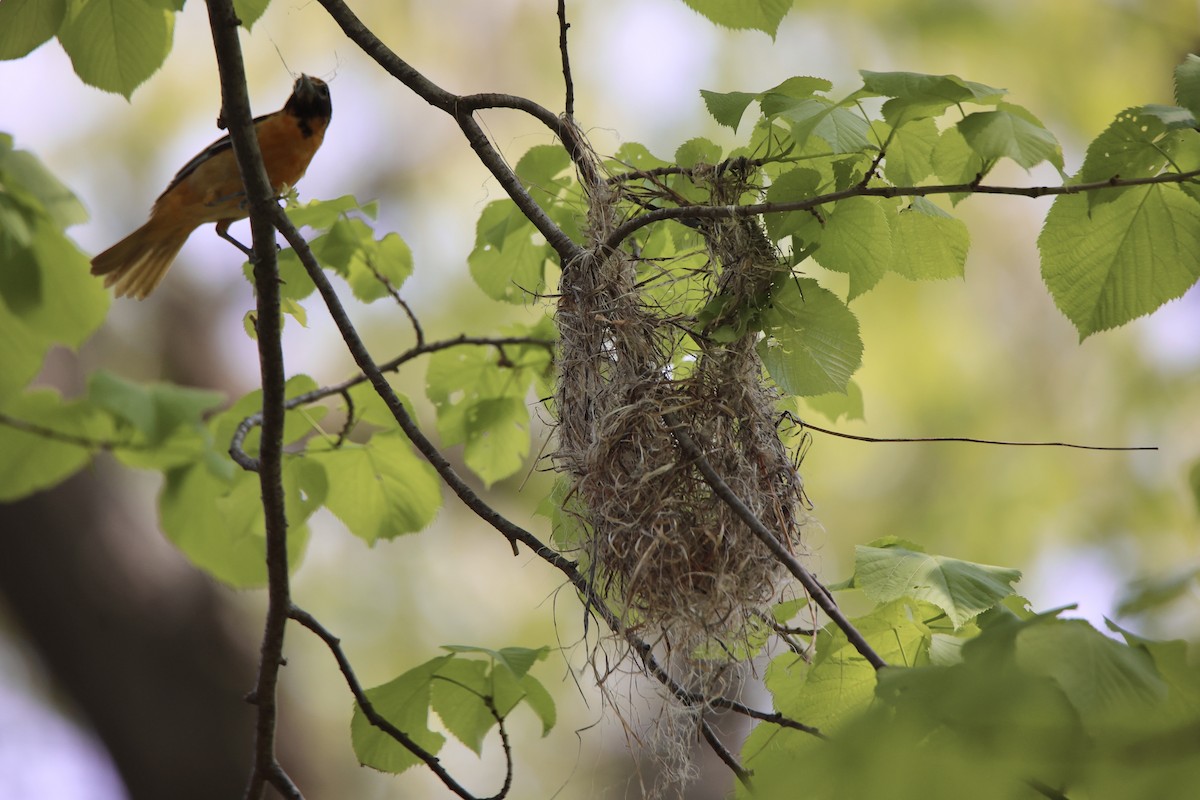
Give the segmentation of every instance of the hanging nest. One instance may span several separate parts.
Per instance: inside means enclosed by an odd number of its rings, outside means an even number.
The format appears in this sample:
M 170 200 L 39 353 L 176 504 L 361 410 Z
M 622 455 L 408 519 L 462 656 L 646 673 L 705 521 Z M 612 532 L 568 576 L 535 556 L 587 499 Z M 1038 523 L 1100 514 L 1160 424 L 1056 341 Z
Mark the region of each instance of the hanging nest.
M 710 659 L 714 646 L 730 654 L 760 625 L 763 612 L 778 599 L 788 576 L 771 552 L 715 493 L 673 436 L 664 414 L 683 423 L 717 473 L 790 551 L 797 552 L 804 520 L 802 482 L 776 429 L 775 393 L 765 382 L 754 331 L 730 334 L 737 316 L 769 296 L 771 285 L 790 273 L 754 218 L 689 221 L 702 234 L 707 250 L 707 269 L 688 280 L 694 300 L 690 317 L 669 314 L 648 295 L 646 273 L 627 246 L 610 252 L 602 244 L 621 220 L 629 196 L 620 181 L 603 179 L 594 153 L 588 152 L 581 173 L 589 196 L 588 255 L 564 268 L 556 319 L 559 332 L 556 469 L 569 478 L 571 503 L 586 533 L 579 552 L 601 596 L 644 640 L 661 643 L 689 663 L 688 684 L 701 688 L 696 664 Z M 743 161 L 692 169 L 691 181 L 708 190 L 712 205 L 735 204 L 748 189 L 753 170 Z M 646 206 L 645 183 L 635 201 Z M 707 320 L 693 309 L 710 309 Z

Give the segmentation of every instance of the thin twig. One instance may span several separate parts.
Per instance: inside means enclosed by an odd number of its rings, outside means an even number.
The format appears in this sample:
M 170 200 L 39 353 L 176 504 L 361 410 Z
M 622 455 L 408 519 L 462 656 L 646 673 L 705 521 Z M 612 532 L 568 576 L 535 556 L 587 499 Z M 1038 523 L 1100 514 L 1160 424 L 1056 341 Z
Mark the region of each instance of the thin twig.
M 77 446 L 89 450 L 97 450 L 112 451 L 120 449 L 135 450 L 146 450 L 149 446 L 142 444 L 137 444 L 106 439 L 96 439 L 65 432 L 0 413 L 0 424 L 23 432 L 32 434 L 43 438 Z
M 751 774 L 737 760 L 729 750 L 720 740 L 707 720 L 700 719 L 700 728 L 702 736 L 717 756 L 732 771 L 739 782 L 747 789 L 751 789 Z
M 514 202 L 554 249 L 564 265 L 584 256 L 584 250 L 563 231 L 533 199 L 474 118 L 473 113 L 478 109 L 504 107 L 524 111 L 544 123 L 566 143 L 559 118 L 547 109 L 525 98 L 498 94 L 455 95 L 434 83 L 402 59 L 375 36 L 341 0 L 318 0 L 347 36 L 383 68 L 428 103 L 453 117 L 479 158 Z
M 944 194 L 990 194 L 1022 196 L 1032 198 L 1059 195 L 1070 195 L 1112 188 L 1188 182 L 1200 176 L 1200 169 L 1181 173 L 1169 173 L 1140 178 L 1123 179 L 1116 177 L 1107 180 L 1057 186 L 1037 186 L 1029 187 L 985 185 L 975 181 L 951 185 L 909 186 L 863 186 L 859 184 L 840 191 L 792 202 L 718 206 L 697 205 L 660 208 L 632 218 L 618 226 L 609 234 L 604 243 L 605 251 L 615 251 L 628 236 L 646 225 L 663 220 L 689 218 L 722 219 L 739 218 L 777 212 L 806 211 L 834 202 L 852 197 L 920 197 Z
M 290 598 L 287 545 L 287 526 L 282 479 L 285 377 L 281 337 L 281 304 L 275 232 L 271 222 L 272 212 L 282 214 L 266 172 L 252 120 L 238 30 L 240 24 L 231 0 L 206 0 L 220 78 L 222 102 L 221 118 L 227 123 L 246 196 L 252 230 L 254 275 L 257 297 L 257 335 L 263 403 L 263 419 L 258 466 L 265 526 L 268 608 L 265 618 L 256 685 L 252 695 L 256 708 L 254 762 L 244 795 L 247 800 L 262 798 L 267 781 L 294 797 L 300 796 L 280 767 L 275 750 L 278 718 L 277 691 Z
M 574 87 L 571 72 L 568 47 L 568 32 L 570 25 L 566 17 L 565 0 L 558 0 L 557 7 L 557 13 L 559 24 L 559 46 L 562 62 L 562 69 L 565 87 L 564 115 L 570 119 L 574 114 Z
M 380 272 L 369 260 L 367 265 L 373 275 L 405 313 L 413 327 L 415 339 L 418 346 L 423 345 L 425 341 L 423 329 L 410 305 L 402 298 L 398 290 L 385 275 Z
M 340 640 L 309 613 L 293 605 L 288 612 L 288 616 L 309 630 L 324 642 L 334 657 L 352 695 L 363 714 L 372 725 L 385 733 L 419 759 L 455 794 L 465 800 L 475 800 L 475 796 L 459 784 L 441 764 L 439 758 L 425 749 L 376 710 L 359 681 L 341 645 Z M 489 800 L 496 800 L 504 795 L 499 794 Z
M 420 356 L 459 346 L 492 346 L 503 354 L 505 346 L 528 345 L 542 347 L 553 353 L 555 345 L 554 340 L 537 337 L 511 336 L 507 337 L 476 337 L 463 334 L 453 338 L 415 345 L 394 358 L 377 366 L 381 372 L 395 372 L 402 365 Z M 284 405 L 289 410 L 340 394 L 348 398 L 348 390 L 369 380 L 366 374 L 361 373 L 342 382 L 318 388 L 291 398 Z M 234 461 L 249 471 L 257 471 L 257 460 L 244 451 L 245 437 L 256 427 L 262 423 L 262 413 L 258 412 L 243 419 L 236 428 L 230 444 L 229 452 Z
M 844 615 L 834 602 L 826 589 L 816 579 L 745 504 L 714 469 L 675 412 L 665 412 L 663 418 L 684 453 L 694 462 L 704 478 L 716 495 L 732 508 L 757 537 L 801 583 L 814 601 L 846 635 L 848 640 L 863 657 L 877 670 L 887 666 L 886 662 L 877 654 L 862 635 Z
M 850 434 L 821 427 L 793 417 L 793 421 L 802 428 L 849 440 L 871 443 L 914 443 L 947 442 L 966 443 L 1020 447 L 1057 447 L 1096 451 L 1114 451 L 1118 452 L 1137 451 L 1156 451 L 1160 448 L 1156 446 L 1109 446 L 1087 445 L 1066 442 L 993 440 L 968 437 L 873 437 Z

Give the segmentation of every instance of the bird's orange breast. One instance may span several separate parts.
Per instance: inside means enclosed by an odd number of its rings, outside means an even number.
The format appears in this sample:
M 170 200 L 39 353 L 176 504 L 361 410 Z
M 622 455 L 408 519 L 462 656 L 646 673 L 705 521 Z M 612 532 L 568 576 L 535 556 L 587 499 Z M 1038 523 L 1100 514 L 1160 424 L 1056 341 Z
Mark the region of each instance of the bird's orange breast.
M 217 143 L 198 159 L 196 166 L 180 178 L 156 201 L 152 216 L 174 220 L 192 229 L 204 223 L 243 219 L 248 216 L 243 185 L 235 156 L 226 138 Z M 316 119 L 301 120 L 283 111 L 261 118 L 256 125 L 258 142 L 268 177 L 275 192 L 281 192 L 284 186 L 294 186 L 304 174 L 323 140 L 328 120 Z

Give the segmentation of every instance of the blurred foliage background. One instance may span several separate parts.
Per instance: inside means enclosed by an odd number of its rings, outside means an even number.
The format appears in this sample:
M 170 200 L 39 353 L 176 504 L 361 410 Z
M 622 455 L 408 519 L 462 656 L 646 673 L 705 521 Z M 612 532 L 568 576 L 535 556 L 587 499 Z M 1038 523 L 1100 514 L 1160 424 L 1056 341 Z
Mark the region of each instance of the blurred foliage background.
M 856 545 L 890 533 L 921 542 L 932 552 L 1024 569 L 1022 590 L 1039 610 L 1077 601 L 1082 617 L 1111 617 L 1132 580 L 1167 577 L 1200 562 L 1200 530 L 1187 472 L 1200 456 L 1200 297 L 1196 290 L 1155 315 L 1081 342 L 1040 284 L 1035 241 L 1048 201 L 981 196 L 959 206 L 973 236 L 966 281 L 913 285 L 894 275 L 852 305 L 863 325 L 865 422 L 839 422 L 846 432 L 880 436 L 953 436 L 1161 447 L 1157 452 L 1125 454 L 953 444 L 860 444 L 817 435 L 801 469 L 815 509 L 808 561 L 827 582 L 845 577 Z M 1073 171 L 1087 142 L 1128 105 L 1172 102 L 1171 69 L 1200 45 L 1200 5 L 1192 0 L 854 0 L 797 3 L 776 37 L 715 29 L 677 0 L 584 0 L 568 3 L 578 118 L 601 154 L 636 140 L 663 158 L 694 135 L 737 144 L 706 115 L 699 89 L 760 91 L 794 75 L 820 75 L 850 92 L 859 69 L 952 73 L 1003 88 L 1057 132 Z M 439 644 L 563 646 L 563 653 L 537 668 L 560 702 L 560 726 L 544 741 L 532 714 L 514 723 L 519 797 L 640 797 L 639 765 L 631 762 L 622 725 L 607 718 L 587 675 L 572 679 L 586 655 L 579 606 L 551 571 L 525 555 L 513 560 L 505 542 L 450 499 L 432 529 L 368 549 L 324 515 L 296 580 L 297 600 L 337 632 L 368 686 L 429 658 Z M 330 81 L 335 112 L 326 143 L 299 189 L 303 200 L 349 194 L 380 201 L 380 230 L 398 231 L 414 250 L 417 272 L 404 290 L 433 337 L 494 331 L 514 314 L 532 319 L 540 310 L 501 309 L 472 285 L 465 268 L 479 210 L 501 194 L 446 116 L 424 106 L 353 47 L 317 5 L 277 1 L 243 41 L 256 114 L 279 108 L 300 70 Z M 177 19 L 174 49 L 165 66 L 127 101 L 83 86 L 54 42 L 0 69 L 5 100 L 0 125 L 76 191 L 93 216 L 72 233 L 85 252 L 95 253 L 138 225 L 176 168 L 219 134 L 216 71 L 203 3 L 193 1 Z M 253 295 L 227 245 L 200 231 L 152 300 L 115 303 L 106 327 L 77 354 L 55 352 L 42 379 L 70 391 L 101 364 L 135 380 L 165 379 L 242 394 L 256 385 L 255 349 L 241 325 Z M 399 55 L 452 92 L 502 91 L 561 108 L 563 94 L 553 3 L 548 0 L 449 0 L 439 3 L 358 1 L 354 9 Z M 393 779 L 356 767 L 347 736 L 351 701 L 328 653 L 299 629 L 289 633 L 283 724 L 308 766 L 311 796 L 442 797 L 440 783 L 417 771 Z M 158 603 L 195 575 L 155 531 L 156 476 L 131 472 L 103 459 L 86 477 L 105 512 L 75 520 L 62 546 L 95 541 Z M 23 616 L 0 607 L 0 707 L 12 719 L 12 698 L 29 695 L 88 730 L 89 720 Z M 352 367 L 326 315 L 313 306 L 306 329 L 289 320 L 285 343 L 289 369 L 327 382 L 347 377 Z M 222 635 L 252 664 L 264 600 L 259 593 L 236 594 L 204 584 Z M 1200 637 L 1200 597 L 1192 592 L 1151 614 L 1122 617 L 1121 624 L 1147 636 Z M 501 483 L 487 496 L 514 519 L 545 534 L 546 520 L 530 516 L 550 484 L 531 464 L 530 474 Z M 372 350 L 385 359 L 412 341 L 398 308 L 355 309 Z M 537 124 L 512 112 L 493 111 L 484 124 L 510 161 L 550 137 Z M 473 788 L 497 786 L 503 774 L 496 741 L 481 765 L 463 749 L 446 760 Z M 0 506 L 0 537 L 37 548 L 41 531 L 23 526 L 23 509 Z M 433 428 L 419 364 L 405 368 L 399 382 Z M 995 181 L 1057 183 L 1052 168 L 1028 176 L 1004 164 Z M 730 787 L 729 773 L 717 768 L 696 796 L 719 796 Z M 226 689 L 234 699 L 251 684 L 232 666 Z M 656 716 L 652 692 L 632 682 L 626 691 L 647 697 L 645 719 Z M 843 277 L 810 267 L 814 275 L 841 292 Z M 211 747 L 198 732 L 177 747 Z M 76 480 L 50 494 L 69 503 Z M 107 592 L 129 591 L 109 575 Z M 550 433 L 535 430 L 535 452 Z

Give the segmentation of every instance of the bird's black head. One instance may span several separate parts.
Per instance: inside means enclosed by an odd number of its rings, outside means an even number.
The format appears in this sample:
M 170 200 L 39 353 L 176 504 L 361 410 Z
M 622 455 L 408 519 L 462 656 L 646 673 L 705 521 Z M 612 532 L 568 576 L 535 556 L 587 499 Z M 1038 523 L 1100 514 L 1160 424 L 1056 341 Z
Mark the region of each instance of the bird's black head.
M 284 110 L 303 121 L 317 119 L 328 121 L 331 117 L 332 109 L 330 93 L 327 83 L 321 79 L 302 74 L 295 82 L 293 91 L 286 104 Z

